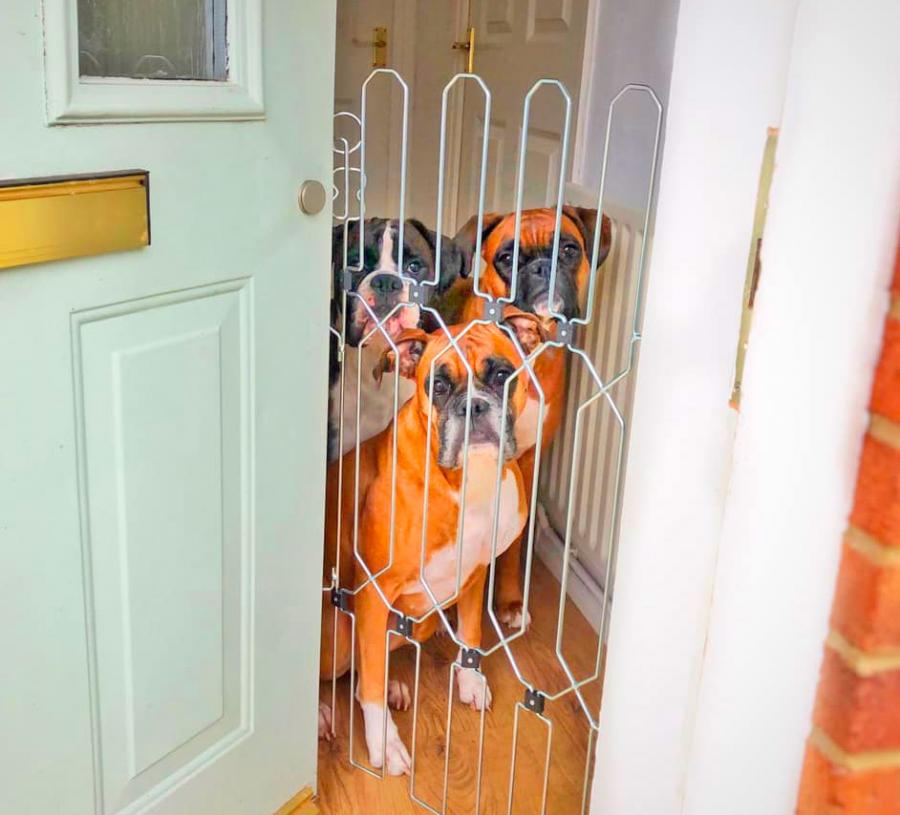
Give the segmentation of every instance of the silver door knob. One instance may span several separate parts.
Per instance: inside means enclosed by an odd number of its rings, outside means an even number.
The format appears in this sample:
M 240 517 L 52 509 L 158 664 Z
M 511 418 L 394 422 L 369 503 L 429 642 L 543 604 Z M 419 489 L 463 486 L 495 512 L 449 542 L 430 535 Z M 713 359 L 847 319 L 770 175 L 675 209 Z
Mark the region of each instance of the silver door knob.
M 317 180 L 306 180 L 301 185 L 298 196 L 298 201 L 301 211 L 306 214 L 313 215 L 318 214 L 324 208 L 326 201 L 326 191 L 323 185 Z

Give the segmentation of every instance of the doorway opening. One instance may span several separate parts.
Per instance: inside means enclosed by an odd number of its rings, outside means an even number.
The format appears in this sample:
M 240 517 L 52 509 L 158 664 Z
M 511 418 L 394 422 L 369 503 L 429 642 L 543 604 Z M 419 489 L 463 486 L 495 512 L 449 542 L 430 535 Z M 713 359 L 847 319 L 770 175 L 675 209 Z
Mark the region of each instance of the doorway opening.
M 323 662 L 320 711 L 319 796 L 325 812 L 586 812 L 596 745 L 623 473 L 639 331 L 640 300 L 662 108 L 651 88 L 630 84 L 614 98 L 598 160 L 605 180 L 615 134 L 634 104 L 649 106 L 651 133 L 643 208 L 606 201 L 603 186 L 587 190 L 569 182 L 589 0 L 558 4 L 466 3 L 338 2 L 333 259 L 334 275 L 326 560 L 323 572 Z M 485 478 L 471 455 L 480 440 L 478 413 L 494 407 L 500 417 Z M 508 363 L 505 380 L 491 395 L 476 344 Z M 518 522 L 504 540 L 504 488 L 520 477 Z M 474 527 L 483 522 L 488 557 L 476 566 L 466 561 Z M 450 517 L 443 549 L 433 541 L 433 528 Z M 484 497 L 491 511 L 482 519 L 473 508 Z M 446 453 L 456 432 L 462 452 Z

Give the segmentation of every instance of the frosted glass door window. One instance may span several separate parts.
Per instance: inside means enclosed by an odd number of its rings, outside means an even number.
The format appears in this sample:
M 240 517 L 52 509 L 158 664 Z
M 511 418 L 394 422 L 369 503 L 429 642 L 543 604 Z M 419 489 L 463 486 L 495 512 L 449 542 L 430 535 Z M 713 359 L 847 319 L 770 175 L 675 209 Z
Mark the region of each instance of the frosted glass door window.
M 226 38 L 226 0 L 78 0 L 79 67 L 81 76 L 163 79 L 226 80 L 228 72 Z

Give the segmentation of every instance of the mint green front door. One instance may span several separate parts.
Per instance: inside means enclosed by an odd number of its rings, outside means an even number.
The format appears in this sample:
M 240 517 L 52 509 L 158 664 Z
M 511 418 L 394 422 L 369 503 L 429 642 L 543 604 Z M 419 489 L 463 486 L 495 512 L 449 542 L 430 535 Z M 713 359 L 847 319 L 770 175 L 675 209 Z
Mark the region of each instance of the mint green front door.
M 0 270 L 0 812 L 14 814 L 267 815 L 315 778 L 317 675 L 325 448 L 330 209 L 308 216 L 297 207 L 297 188 L 309 178 L 330 186 L 334 3 L 269 0 L 180 0 L 150 4 L 133 0 L 44 0 L 4 0 L 0 38 L 0 179 L 141 169 L 149 171 L 152 242 L 147 249 Z

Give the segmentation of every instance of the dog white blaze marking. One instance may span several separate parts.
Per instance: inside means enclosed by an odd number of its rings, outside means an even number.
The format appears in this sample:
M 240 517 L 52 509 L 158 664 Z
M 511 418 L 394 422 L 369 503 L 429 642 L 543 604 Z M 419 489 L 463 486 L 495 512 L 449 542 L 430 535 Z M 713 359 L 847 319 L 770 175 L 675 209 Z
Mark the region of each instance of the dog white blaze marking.
M 393 230 L 390 221 L 385 227 L 382 237 L 382 243 L 377 270 L 383 272 L 398 272 L 399 268 L 393 256 L 394 239 L 393 234 Z

